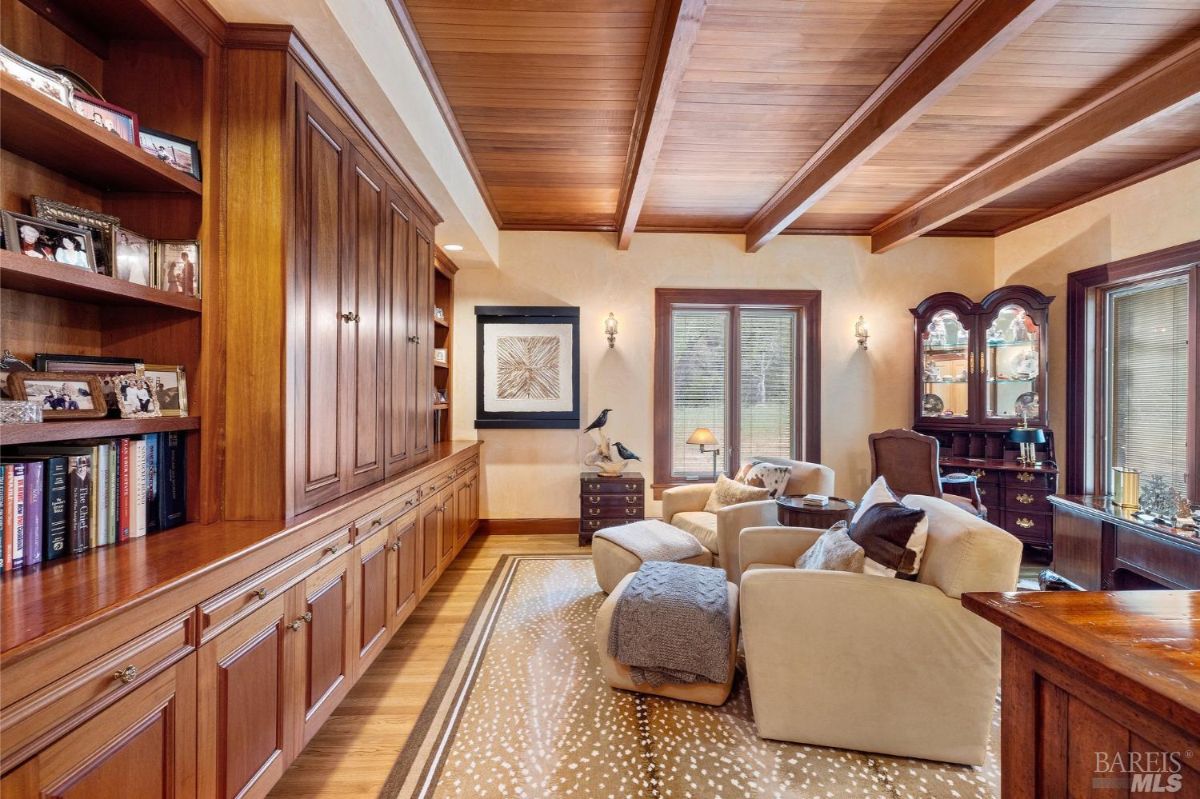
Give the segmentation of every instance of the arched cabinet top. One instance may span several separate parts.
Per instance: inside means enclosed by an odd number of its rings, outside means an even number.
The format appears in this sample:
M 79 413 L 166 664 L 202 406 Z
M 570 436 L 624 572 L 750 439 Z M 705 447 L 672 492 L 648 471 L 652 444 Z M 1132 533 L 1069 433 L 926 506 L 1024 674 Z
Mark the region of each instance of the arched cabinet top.
M 998 288 L 987 295 L 979 304 L 982 311 L 990 312 L 1001 306 L 1016 302 L 1025 305 L 1029 310 L 1038 311 L 1047 309 L 1056 297 L 1048 296 L 1031 287 L 1022 285 L 1015 285 Z
M 910 310 L 914 317 L 921 318 L 937 310 L 948 309 L 959 312 L 960 316 L 974 313 L 977 309 L 977 304 L 965 296 L 955 292 L 944 292 L 932 295 Z

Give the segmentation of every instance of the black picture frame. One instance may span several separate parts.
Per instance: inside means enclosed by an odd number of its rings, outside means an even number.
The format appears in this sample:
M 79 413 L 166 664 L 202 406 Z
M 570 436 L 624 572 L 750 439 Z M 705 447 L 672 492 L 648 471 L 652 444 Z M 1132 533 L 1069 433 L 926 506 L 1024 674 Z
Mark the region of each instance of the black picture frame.
M 202 181 L 201 158 L 198 142 L 161 131 L 156 129 L 143 127 L 139 129 L 136 143 L 140 149 L 149 154 L 160 159 L 169 166 L 193 177 L 198 181 Z M 178 149 L 188 151 L 188 157 L 191 161 L 190 168 L 177 162 L 171 154 L 164 158 L 158 150 L 159 143 L 167 143 Z
M 475 306 L 477 325 L 476 350 L 476 429 L 578 429 L 580 425 L 580 308 L 571 306 Z M 572 393 L 572 407 L 570 411 L 528 412 L 485 411 L 484 347 L 486 326 L 495 324 L 538 325 L 542 324 L 569 325 L 572 331 L 571 385 Z

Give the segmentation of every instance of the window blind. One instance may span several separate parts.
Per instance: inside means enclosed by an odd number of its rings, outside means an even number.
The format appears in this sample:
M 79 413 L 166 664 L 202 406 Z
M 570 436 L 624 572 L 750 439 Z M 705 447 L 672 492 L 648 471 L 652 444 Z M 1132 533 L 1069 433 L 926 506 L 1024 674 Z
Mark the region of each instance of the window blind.
M 696 428 L 705 427 L 711 430 L 722 448 L 722 459 L 726 440 L 728 397 L 727 376 L 729 348 L 730 312 L 724 309 L 677 309 L 672 312 L 671 322 L 672 424 L 672 475 L 680 477 L 711 477 L 713 462 L 711 454 L 701 454 L 698 446 L 685 443 Z
M 795 374 L 798 313 L 791 310 L 745 309 L 740 313 L 739 336 L 739 439 L 741 460 L 745 461 L 754 456 L 773 456 L 791 458 L 795 450 Z
M 1139 469 L 1144 475 L 1164 475 L 1172 486 L 1186 493 L 1188 381 L 1188 284 L 1186 275 L 1165 281 L 1113 291 L 1109 294 L 1110 400 L 1109 419 L 1110 465 Z

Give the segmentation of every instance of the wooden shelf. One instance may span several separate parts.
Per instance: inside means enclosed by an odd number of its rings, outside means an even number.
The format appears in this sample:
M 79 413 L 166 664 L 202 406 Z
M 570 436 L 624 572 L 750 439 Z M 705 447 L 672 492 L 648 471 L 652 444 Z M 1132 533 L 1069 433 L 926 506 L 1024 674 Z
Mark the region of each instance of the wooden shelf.
M 174 308 L 200 314 L 202 305 L 200 299 L 120 280 L 76 267 L 29 257 L 16 252 L 5 250 L 0 252 L 0 287 L 77 301 L 114 306 L 156 306 Z
M 172 168 L 130 143 L 100 128 L 71 109 L 27 86 L 6 73 L 0 76 L 0 105 L 4 106 L 0 120 L 0 141 L 4 149 L 49 168 L 65 176 L 104 190 L 165 192 L 201 194 L 201 183 L 187 174 Z
M 449 403 L 436 403 L 432 406 L 434 410 L 445 410 L 449 408 Z
M 444 369 L 449 369 L 449 363 L 441 363 L 435 361 L 433 366 Z
M 444 320 L 440 320 L 435 317 L 433 321 L 435 325 L 444 328 L 448 329 L 450 327 L 449 323 Z
M 0 425 L 0 444 L 9 445 L 54 442 L 74 439 L 131 436 L 160 432 L 196 430 L 200 428 L 200 417 L 167 417 L 147 419 L 89 419 L 65 421 L 48 421 L 38 424 L 20 424 Z

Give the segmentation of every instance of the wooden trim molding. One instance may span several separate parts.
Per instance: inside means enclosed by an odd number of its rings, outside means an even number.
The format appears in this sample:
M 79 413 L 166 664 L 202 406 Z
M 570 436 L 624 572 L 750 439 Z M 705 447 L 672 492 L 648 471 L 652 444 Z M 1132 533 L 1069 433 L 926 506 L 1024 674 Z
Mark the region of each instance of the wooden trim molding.
M 508 519 L 481 519 L 479 523 L 478 532 L 482 534 L 503 535 L 518 535 L 525 534 L 536 535 L 567 534 L 578 534 L 580 527 L 580 518 L 530 518 Z
M 655 291 L 654 432 L 654 462 L 652 486 L 656 498 L 661 497 L 661 488 L 688 483 L 672 477 L 670 455 L 672 442 L 671 419 L 671 311 L 677 306 L 774 307 L 800 310 L 803 315 L 803 326 L 797 354 L 796 374 L 797 382 L 795 418 L 803 420 L 802 439 L 794 456 L 810 462 L 820 463 L 821 292 L 816 290 L 693 289 L 659 288 Z M 721 442 L 727 469 L 740 454 L 726 442 Z M 731 352 L 730 381 L 736 380 L 737 370 L 736 352 Z M 737 429 L 736 408 L 731 429 Z
M 1200 41 L 1194 41 L 1173 54 L 1159 61 L 1066 117 L 1034 134 L 983 165 L 877 226 L 872 233 L 872 252 L 880 253 L 920 236 L 1084 157 L 1091 148 L 1190 100 L 1200 93 Z
M 1070 495 L 1090 494 L 1102 490 L 1104 467 L 1096 448 L 1104 444 L 1097 418 L 1104 404 L 1103 385 L 1095 376 L 1102 355 L 1091 357 L 1100 322 L 1095 307 L 1100 294 L 1110 289 L 1177 271 L 1191 265 L 1192 309 L 1200 307 L 1200 266 L 1200 244 L 1200 240 L 1069 273 L 1067 292 L 1067 348 L 1066 379 L 1067 403 L 1066 493 Z M 1200 450 L 1197 401 L 1193 401 L 1189 410 L 1187 437 L 1189 442 L 1189 496 L 1194 501 L 1200 497 Z M 1189 353 L 1192 388 L 1200 382 L 1200 313 L 1193 312 L 1189 321 Z
M 746 252 L 754 252 L 776 236 L 891 141 L 988 58 L 1019 35 L 1055 4 L 1056 0 L 961 0 L 761 210 L 752 218 L 746 229 Z
M 617 207 L 618 249 L 627 251 L 648 191 L 656 163 L 664 142 L 680 86 L 698 35 L 707 0 L 659 0 L 654 27 L 649 45 L 624 177 Z

